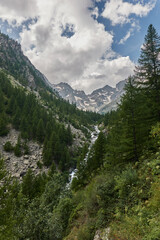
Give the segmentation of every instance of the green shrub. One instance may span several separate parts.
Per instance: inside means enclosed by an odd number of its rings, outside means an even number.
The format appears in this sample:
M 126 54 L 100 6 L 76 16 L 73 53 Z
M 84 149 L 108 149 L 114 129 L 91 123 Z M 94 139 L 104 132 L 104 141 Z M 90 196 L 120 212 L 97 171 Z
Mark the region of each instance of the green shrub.
M 22 153 L 21 152 L 21 146 L 19 144 L 15 144 L 17 145 L 14 147 L 14 152 L 15 156 L 20 157 Z
M 7 141 L 4 146 L 4 150 L 7 152 L 10 152 L 14 150 L 14 148 L 11 143 L 10 141 Z

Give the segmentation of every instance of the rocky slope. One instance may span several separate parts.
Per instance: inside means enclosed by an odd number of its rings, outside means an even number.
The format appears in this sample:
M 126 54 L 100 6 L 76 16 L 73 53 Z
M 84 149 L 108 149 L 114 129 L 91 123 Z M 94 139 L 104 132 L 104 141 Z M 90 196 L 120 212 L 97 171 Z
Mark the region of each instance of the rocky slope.
M 0 155 L 4 160 L 5 165 L 7 170 L 11 175 L 12 177 L 16 177 L 17 178 L 21 181 L 23 176 L 26 174 L 29 168 L 32 169 L 33 172 L 35 176 L 40 173 L 44 173 L 43 172 L 47 173 L 48 172 L 48 168 L 43 165 L 43 158 L 42 153 L 43 149 L 43 145 L 35 141 L 28 141 L 27 143 L 28 149 L 28 153 L 25 153 L 23 149 L 20 157 L 15 156 L 14 151 L 10 151 L 10 152 L 4 150 L 4 147 L 7 142 L 10 142 L 13 147 L 17 144 L 18 139 L 20 135 L 20 132 L 16 131 L 15 129 L 11 128 L 7 136 L 0 137 Z M 74 136 L 73 144 L 71 148 L 75 149 L 82 146 L 84 143 L 83 141 L 85 138 L 84 134 L 79 130 L 74 128 L 75 127 L 71 126 L 72 133 L 73 133 L 75 137 Z M 25 142 L 22 138 L 21 143 L 22 147 Z
M 10 73 L 13 76 L 20 82 L 24 85 L 27 86 L 31 87 L 33 89 L 37 89 L 35 88 L 47 85 L 45 86 L 50 86 L 50 84 L 44 75 L 34 67 L 27 57 L 25 56 L 24 55 L 21 49 L 21 45 L 17 42 L 4 34 L 0 33 L 0 68 L 4 69 Z
M 76 104 L 76 105 L 79 109 L 98 112 L 99 113 L 105 113 L 109 111 L 117 108 L 117 102 L 121 101 L 120 100 L 120 97 L 123 95 L 124 91 L 124 86 L 126 81 L 125 80 L 118 83 L 115 88 L 113 88 L 107 85 L 105 87 L 98 89 L 94 91 L 90 94 L 86 95 L 84 91 L 80 91 L 72 89 L 72 88 L 69 84 L 65 83 L 61 83 L 54 85 L 53 83 L 53 89 L 54 89 L 58 92 L 60 96 L 71 103 Z
M 9 141 L 12 145 L 12 147 L 16 145 L 18 140 L 19 132 L 13 129 L 11 129 L 7 136 L 1 137 L 0 138 L 0 152 L 2 157 L 3 157 L 6 168 L 13 178 L 14 177 L 15 177 L 22 181 L 22 177 L 25 175 L 29 168 L 31 168 L 34 174 L 36 175 L 40 173 L 41 172 L 47 172 L 48 170 L 46 167 L 42 166 L 42 154 L 43 146 L 42 146 L 35 142 L 31 141 L 30 140 L 27 144 L 29 149 L 29 152 L 25 154 L 22 153 L 20 157 L 15 156 L 14 151 L 8 152 L 4 150 L 4 147 L 5 143 Z M 23 145 L 24 140 L 21 140 Z

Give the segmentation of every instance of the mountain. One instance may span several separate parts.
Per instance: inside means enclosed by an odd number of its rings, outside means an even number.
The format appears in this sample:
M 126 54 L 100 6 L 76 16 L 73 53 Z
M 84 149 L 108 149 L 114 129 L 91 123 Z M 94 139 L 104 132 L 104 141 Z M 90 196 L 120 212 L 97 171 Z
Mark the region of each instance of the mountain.
M 7 71 L 8 72 L 17 80 L 24 86 L 28 86 L 33 89 L 37 89 L 35 88 L 50 86 L 49 82 L 43 74 L 38 70 L 37 70 L 27 57 L 25 56 L 24 55 L 22 51 L 21 46 L 18 42 L 8 37 L 7 35 L 0 33 L 0 68 Z
M 80 109 L 86 111 L 91 111 L 96 112 L 101 114 L 109 111 L 112 109 L 116 109 L 117 105 L 117 102 L 119 102 L 120 96 L 124 93 L 123 88 L 126 81 L 122 81 L 116 85 L 116 88 L 113 88 L 107 85 L 105 87 L 98 89 L 94 91 L 90 94 L 86 95 L 84 91 L 74 90 L 68 83 L 51 84 L 45 76 L 38 70 L 34 66 L 30 61 L 23 53 L 20 44 L 14 40 L 10 38 L 4 34 L 0 33 L 0 67 L 8 72 L 17 80 L 24 86 L 27 86 L 34 90 L 44 88 L 51 88 L 57 91 L 62 98 L 66 100 L 70 103 L 74 103 Z
M 124 91 L 124 87 L 126 80 L 123 80 L 117 84 L 115 88 L 111 87 L 107 85 L 102 88 L 98 89 L 87 95 L 84 91 L 74 90 L 69 84 L 61 82 L 61 83 L 52 85 L 53 89 L 54 89 L 58 92 L 61 97 L 73 104 L 76 104 L 77 107 L 85 111 L 90 111 L 97 112 L 102 114 L 110 111 L 117 108 L 117 102 L 121 101 L 120 100 L 120 97 L 123 95 Z
M 15 47 L 15 41 L 2 39 L 1 43 L 0 96 L 0 240 L 20 239 L 37 240 L 116 240 L 120 239 L 131 240 L 160 240 L 160 132 L 159 103 L 156 96 L 160 96 L 160 90 L 156 88 L 160 76 L 158 70 L 152 69 L 151 74 L 146 74 L 147 88 L 138 88 L 134 77 L 128 77 L 125 94 L 117 111 L 108 112 L 105 116 L 93 112 L 83 111 L 68 103 L 53 92 L 44 76 L 39 72 L 20 51 L 20 47 Z M 87 95 L 82 91 L 72 92 L 71 99 L 76 97 L 89 99 L 96 103 L 103 110 L 105 101 L 112 106 L 123 92 L 124 81 L 121 81 L 114 89 L 108 86 L 94 91 L 91 95 Z M 145 61 L 152 62 L 154 56 L 156 66 L 160 66 L 160 60 L 157 55 L 160 43 L 156 49 L 155 40 L 159 39 L 151 25 L 145 40 L 149 39 L 149 48 L 141 49 L 146 55 Z M 64 95 L 67 87 L 69 94 L 73 89 L 68 85 L 62 84 Z M 144 65 L 141 71 L 143 75 L 146 68 L 146 62 L 140 61 Z M 72 182 L 68 180 L 69 175 L 73 177 Z M 155 48 L 150 49 L 154 44 Z
M 39 161 L 48 168 L 53 164 L 62 171 L 67 170 L 75 166 L 76 162 L 74 158 L 77 153 L 77 149 L 82 147 L 86 139 L 90 137 L 91 125 L 95 123 L 101 116 L 95 113 L 88 113 L 78 109 L 61 98 L 51 87 L 51 85 L 45 76 L 40 71 L 36 69 L 26 56 L 22 53 L 21 46 L 17 42 L 5 35 L 0 33 L 0 155 L 2 154 L 5 160 L 8 169 L 12 176 L 21 176 L 25 174 L 31 165 L 37 174 L 37 162 Z M 30 148 L 27 155 L 23 145 L 27 144 Z M 18 169 L 12 165 L 17 166 L 18 163 Z M 20 135 L 21 141 L 18 140 Z M 14 154 L 16 150 L 18 153 Z M 63 153 L 60 149 L 63 149 Z

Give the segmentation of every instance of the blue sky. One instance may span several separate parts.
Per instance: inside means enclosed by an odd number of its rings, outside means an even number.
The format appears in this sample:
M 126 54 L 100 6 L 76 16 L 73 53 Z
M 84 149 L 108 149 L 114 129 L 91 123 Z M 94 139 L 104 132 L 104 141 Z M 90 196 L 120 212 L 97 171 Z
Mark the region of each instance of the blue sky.
M 54 84 L 60 82 L 67 82 L 74 88 L 83 90 L 88 93 L 97 88 L 107 85 L 115 86 L 116 83 L 126 78 L 133 73 L 134 67 L 140 54 L 140 48 L 144 41 L 144 37 L 147 32 L 148 24 L 153 24 L 160 35 L 160 0 L 65 0 L 45 0 L 16 0 L 12 1 L 8 0 L 1 0 L 0 5 L 0 20 L 1 32 L 5 33 L 17 40 L 21 43 L 24 53 L 39 70 L 46 75 L 49 81 Z

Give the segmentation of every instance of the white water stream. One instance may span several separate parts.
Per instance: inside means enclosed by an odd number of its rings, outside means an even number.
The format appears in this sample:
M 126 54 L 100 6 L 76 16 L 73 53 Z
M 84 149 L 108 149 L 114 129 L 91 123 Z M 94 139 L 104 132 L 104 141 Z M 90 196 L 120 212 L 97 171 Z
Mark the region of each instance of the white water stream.
M 97 124 L 94 128 L 94 130 L 91 134 L 91 141 L 90 145 L 88 149 L 88 151 L 84 159 L 84 161 L 86 161 L 87 163 L 88 158 L 91 148 L 97 139 L 100 132 L 100 129 L 99 131 Z M 76 173 L 78 170 L 79 169 L 75 169 L 70 173 L 69 178 L 69 184 L 68 182 L 67 187 L 70 187 L 71 184 L 73 179 L 74 178 Z

